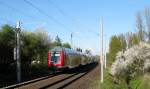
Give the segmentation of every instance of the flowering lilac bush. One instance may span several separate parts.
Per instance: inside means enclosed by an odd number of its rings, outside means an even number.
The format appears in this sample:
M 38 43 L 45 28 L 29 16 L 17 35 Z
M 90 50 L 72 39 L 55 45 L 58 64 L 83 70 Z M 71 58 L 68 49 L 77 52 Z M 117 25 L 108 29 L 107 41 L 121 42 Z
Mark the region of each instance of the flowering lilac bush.
M 120 52 L 117 54 L 115 62 L 113 63 L 110 70 L 110 74 L 115 77 L 117 78 L 120 77 L 124 77 L 128 76 L 133 77 L 137 75 L 142 74 L 146 72 L 149 72 L 150 68 L 150 45 L 147 43 L 141 43 L 138 45 L 136 45 L 128 49 L 124 52 Z

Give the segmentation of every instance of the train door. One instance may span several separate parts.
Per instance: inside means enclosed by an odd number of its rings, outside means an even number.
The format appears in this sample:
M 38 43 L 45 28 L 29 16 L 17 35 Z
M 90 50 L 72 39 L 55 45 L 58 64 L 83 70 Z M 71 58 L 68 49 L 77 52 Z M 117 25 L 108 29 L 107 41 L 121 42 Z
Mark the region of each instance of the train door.
M 60 52 L 52 52 L 51 57 L 51 64 L 58 64 L 60 59 Z

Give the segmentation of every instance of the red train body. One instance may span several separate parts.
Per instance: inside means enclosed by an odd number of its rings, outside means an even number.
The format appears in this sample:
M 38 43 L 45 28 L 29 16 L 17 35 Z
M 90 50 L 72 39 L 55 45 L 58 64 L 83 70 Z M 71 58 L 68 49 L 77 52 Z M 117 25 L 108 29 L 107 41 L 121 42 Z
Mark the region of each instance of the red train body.
M 80 53 L 71 49 L 61 47 L 57 47 L 53 49 L 48 52 L 48 66 L 50 70 L 56 70 L 68 68 L 73 68 L 77 67 L 81 65 L 84 65 L 94 62 L 92 57 L 84 54 L 82 53 Z

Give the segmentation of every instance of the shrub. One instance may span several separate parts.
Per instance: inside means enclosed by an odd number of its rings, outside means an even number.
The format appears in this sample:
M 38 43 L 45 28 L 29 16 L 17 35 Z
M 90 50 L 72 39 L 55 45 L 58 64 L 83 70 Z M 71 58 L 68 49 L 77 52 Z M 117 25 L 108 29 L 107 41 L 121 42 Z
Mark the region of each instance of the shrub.
M 144 75 L 142 74 L 149 72 L 150 68 L 150 45 L 146 43 L 141 43 L 138 45 L 136 45 L 128 49 L 124 52 L 120 52 L 117 54 L 115 62 L 113 63 L 111 68 L 110 70 L 110 74 L 115 78 L 113 79 L 118 81 L 118 79 L 125 79 L 126 83 L 129 83 L 130 80 L 136 76 L 140 75 Z

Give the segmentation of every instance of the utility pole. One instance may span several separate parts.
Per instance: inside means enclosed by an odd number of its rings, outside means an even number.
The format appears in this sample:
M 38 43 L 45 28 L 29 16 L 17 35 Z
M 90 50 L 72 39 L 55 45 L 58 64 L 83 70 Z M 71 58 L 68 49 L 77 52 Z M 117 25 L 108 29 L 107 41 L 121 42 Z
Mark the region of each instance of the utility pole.
M 71 47 L 73 50 L 73 42 L 72 37 L 73 39 L 73 33 L 71 33 Z
M 14 59 L 16 60 L 17 64 L 16 68 L 17 66 L 17 82 L 21 82 L 21 65 L 20 52 L 20 32 L 21 30 L 20 25 L 20 21 L 18 21 L 16 25 L 15 39 L 15 43 L 16 41 L 15 46 L 14 52 L 15 50 L 14 55 Z
M 107 57 L 106 52 L 106 33 L 104 37 L 105 37 L 105 41 L 104 45 L 105 43 L 104 54 L 104 66 L 106 70 L 107 63 L 107 59 L 106 55 Z
M 101 83 L 103 83 L 103 17 L 101 17 L 100 27 L 100 31 L 101 37 L 100 36 L 101 40 L 101 52 L 100 59 L 101 71 Z

